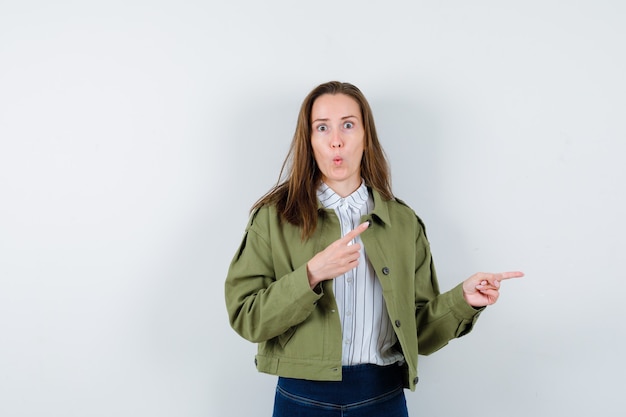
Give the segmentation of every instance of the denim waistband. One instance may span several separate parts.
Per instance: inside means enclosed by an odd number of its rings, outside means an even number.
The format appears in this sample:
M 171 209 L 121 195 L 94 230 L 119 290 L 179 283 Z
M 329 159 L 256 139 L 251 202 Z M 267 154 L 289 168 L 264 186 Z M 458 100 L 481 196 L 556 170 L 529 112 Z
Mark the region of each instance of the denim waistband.
M 403 368 L 397 364 L 382 366 L 369 364 L 342 367 L 342 381 L 316 381 L 279 377 L 278 386 L 283 390 L 294 395 L 304 397 L 312 400 L 336 404 L 350 404 L 368 400 L 403 388 Z

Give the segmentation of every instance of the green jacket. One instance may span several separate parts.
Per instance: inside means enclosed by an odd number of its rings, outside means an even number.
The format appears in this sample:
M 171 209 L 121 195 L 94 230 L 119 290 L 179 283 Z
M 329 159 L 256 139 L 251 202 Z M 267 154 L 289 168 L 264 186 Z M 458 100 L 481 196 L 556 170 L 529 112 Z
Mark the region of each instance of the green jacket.
M 255 361 L 258 371 L 286 377 L 314 380 L 342 380 L 342 331 L 330 280 L 322 282 L 322 293 L 318 294 L 310 288 L 305 264 L 317 253 L 341 237 L 339 221 L 333 210 L 320 207 L 318 225 L 312 237 L 305 241 L 301 241 L 301 229 L 280 220 L 274 206 L 266 206 L 252 213 L 241 244 L 231 263 L 225 284 L 226 305 L 231 326 L 242 337 L 259 345 Z M 471 330 L 481 310 L 474 309 L 463 298 L 461 285 L 441 295 L 438 285 L 424 226 L 413 210 L 398 200 L 384 201 L 376 191 L 370 190 L 374 198 L 374 210 L 361 219 L 371 221 L 370 227 L 360 235 L 368 257 L 380 280 L 389 315 L 406 362 L 406 387 L 414 391 L 417 380 L 418 353 L 426 356 L 446 345 L 451 339 L 462 336 Z

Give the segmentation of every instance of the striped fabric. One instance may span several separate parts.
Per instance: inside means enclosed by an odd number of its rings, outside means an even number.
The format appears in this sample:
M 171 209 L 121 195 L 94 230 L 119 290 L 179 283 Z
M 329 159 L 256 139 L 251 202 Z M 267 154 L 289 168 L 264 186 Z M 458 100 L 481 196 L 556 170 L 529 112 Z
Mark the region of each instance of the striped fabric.
M 384 366 L 403 360 L 402 354 L 392 349 L 397 339 L 387 312 L 380 283 L 362 247 L 358 266 L 345 274 L 334 279 L 333 286 L 343 333 L 343 346 L 342 365 L 347 366 L 369 363 Z M 327 185 L 323 183 L 317 193 L 319 200 L 325 208 L 333 209 L 340 220 L 342 237 L 361 223 L 361 217 L 367 215 L 374 207 L 373 199 L 364 183 L 354 192 L 345 198 L 338 195 Z M 361 243 L 361 239 L 357 236 L 355 243 Z

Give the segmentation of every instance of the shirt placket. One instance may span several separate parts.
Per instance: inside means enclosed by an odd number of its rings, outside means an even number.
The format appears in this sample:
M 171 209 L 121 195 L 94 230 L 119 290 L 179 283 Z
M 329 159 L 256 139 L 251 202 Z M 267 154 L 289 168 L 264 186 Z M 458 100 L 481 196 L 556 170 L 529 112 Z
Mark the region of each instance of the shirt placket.
M 344 363 L 351 363 L 351 354 L 353 343 L 353 338 L 355 326 L 354 322 L 355 318 L 354 310 L 355 306 L 355 268 L 344 274 L 344 294 L 346 295 L 344 309 L 345 314 L 344 323 L 344 350 L 343 348 Z M 352 215 L 350 206 L 343 198 L 338 207 L 341 218 L 342 236 L 344 236 L 354 228 Z M 350 244 L 357 243 L 355 238 Z

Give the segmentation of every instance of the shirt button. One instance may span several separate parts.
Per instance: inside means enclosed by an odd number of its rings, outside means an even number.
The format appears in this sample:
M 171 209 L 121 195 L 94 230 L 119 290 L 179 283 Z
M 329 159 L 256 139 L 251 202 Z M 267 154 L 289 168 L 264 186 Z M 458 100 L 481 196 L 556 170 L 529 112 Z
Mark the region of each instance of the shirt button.
M 382 273 L 385 275 L 389 275 L 390 271 L 388 267 L 383 267 L 382 269 Z

